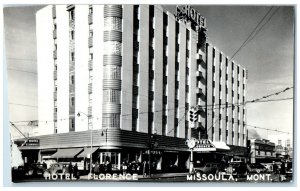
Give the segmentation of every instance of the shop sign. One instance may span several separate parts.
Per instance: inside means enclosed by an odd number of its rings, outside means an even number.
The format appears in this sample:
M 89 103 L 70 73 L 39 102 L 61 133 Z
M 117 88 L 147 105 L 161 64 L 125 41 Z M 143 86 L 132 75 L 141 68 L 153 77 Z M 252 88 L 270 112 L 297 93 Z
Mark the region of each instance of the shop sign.
M 186 22 L 189 21 L 198 26 L 201 28 L 206 28 L 206 18 L 201 15 L 201 14 L 189 5 L 186 5 L 181 8 L 178 6 L 177 5 L 176 11 L 176 15 L 179 20 L 182 20 Z
M 39 146 L 40 144 L 40 143 L 39 139 L 28 139 L 25 144 L 25 146 Z
M 199 151 L 203 152 L 210 151 L 216 151 L 216 148 L 209 139 L 199 139 L 197 143 L 193 150 L 194 151 Z

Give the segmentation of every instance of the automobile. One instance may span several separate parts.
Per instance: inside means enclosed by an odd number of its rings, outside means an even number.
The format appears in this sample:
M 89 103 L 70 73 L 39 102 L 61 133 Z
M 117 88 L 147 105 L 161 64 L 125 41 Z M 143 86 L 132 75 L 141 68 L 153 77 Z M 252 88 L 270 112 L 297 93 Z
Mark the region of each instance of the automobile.
M 12 172 L 11 176 L 12 174 L 12 181 L 15 182 L 17 181 L 25 178 L 25 170 L 24 166 L 20 166 L 16 167 L 12 167 L 11 171 L 12 170 L 11 174 Z
M 273 171 L 273 164 L 271 163 L 261 163 L 261 166 L 262 164 L 265 168 L 265 172 L 270 173 L 274 172 Z
M 27 174 L 33 176 L 42 176 L 44 172 L 47 168 L 47 165 L 42 163 L 34 163 L 30 165 L 27 171 Z
M 239 177 L 245 176 L 249 173 L 248 172 L 247 166 L 245 162 L 231 162 L 225 170 L 225 174 Z
M 218 163 L 206 163 L 198 166 L 196 165 L 194 168 L 193 173 L 197 175 L 200 174 L 215 174 L 221 171 L 222 171 L 222 165 Z
M 142 168 L 142 164 L 134 162 L 130 162 L 132 163 L 129 163 L 127 169 L 127 173 L 134 174 L 142 174 L 143 170 Z
M 44 177 L 48 176 L 49 174 L 51 175 L 55 174 L 59 174 L 63 173 L 63 174 L 67 173 L 67 166 L 66 164 L 58 163 L 53 163 L 55 164 L 51 164 L 50 167 L 50 169 L 49 167 L 46 171 L 45 169 L 43 176 L 44 174 Z
M 247 164 L 247 168 L 249 173 L 258 173 L 256 174 L 267 172 L 267 170 L 263 165 L 259 164 Z

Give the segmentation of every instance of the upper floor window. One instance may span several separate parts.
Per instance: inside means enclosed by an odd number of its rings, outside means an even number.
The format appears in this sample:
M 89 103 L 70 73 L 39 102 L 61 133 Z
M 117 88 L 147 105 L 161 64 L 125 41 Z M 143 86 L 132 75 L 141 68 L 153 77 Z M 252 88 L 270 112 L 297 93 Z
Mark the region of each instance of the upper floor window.
M 75 53 L 73 52 L 71 52 L 71 60 L 74 61 L 75 59 Z
M 70 19 L 73 20 L 74 20 L 74 9 L 70 11 Z

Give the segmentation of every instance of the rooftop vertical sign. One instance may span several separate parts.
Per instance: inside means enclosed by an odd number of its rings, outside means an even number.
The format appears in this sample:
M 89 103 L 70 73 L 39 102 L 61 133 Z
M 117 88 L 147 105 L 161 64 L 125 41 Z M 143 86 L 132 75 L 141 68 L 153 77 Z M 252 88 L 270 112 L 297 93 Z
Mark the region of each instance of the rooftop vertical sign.
M 200 28 L 206 29 L 206 18 L 204 17 L 196 10 L 189 5 L 184 5 L 186 6 L 177 6 L 176 9 L 176 16 L 178 20 L 181 20 L 185 22 L 191 22 L 192 26 L 193 24 L 195 28 L 197 28 L 202 29 Z

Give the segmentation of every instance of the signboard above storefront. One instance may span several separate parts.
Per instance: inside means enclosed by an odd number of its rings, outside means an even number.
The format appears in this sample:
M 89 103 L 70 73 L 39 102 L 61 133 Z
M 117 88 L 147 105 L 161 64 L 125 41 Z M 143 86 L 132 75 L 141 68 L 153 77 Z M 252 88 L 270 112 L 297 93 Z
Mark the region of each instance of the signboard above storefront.
M 202 151 L 200 152 L 207 151 L 216 151 L 216 147 L 213 144 L 209 139 L 199 139 L 197 143 L 193 150 L 196 151 Z
M 176 11 L 176 18 L 185 22 L 190 22 L 196 27 L 198 26 L 201 30 L 201 28 L 206 29 L 206 18 L 204 17 L 196 10 L 189 5 L 184 5 L 186 6 L 177 6 Z
M 25 146 L 39 146 L 40 144 L 40 140 L 38 139 L 28 139 L 25 144 Z

